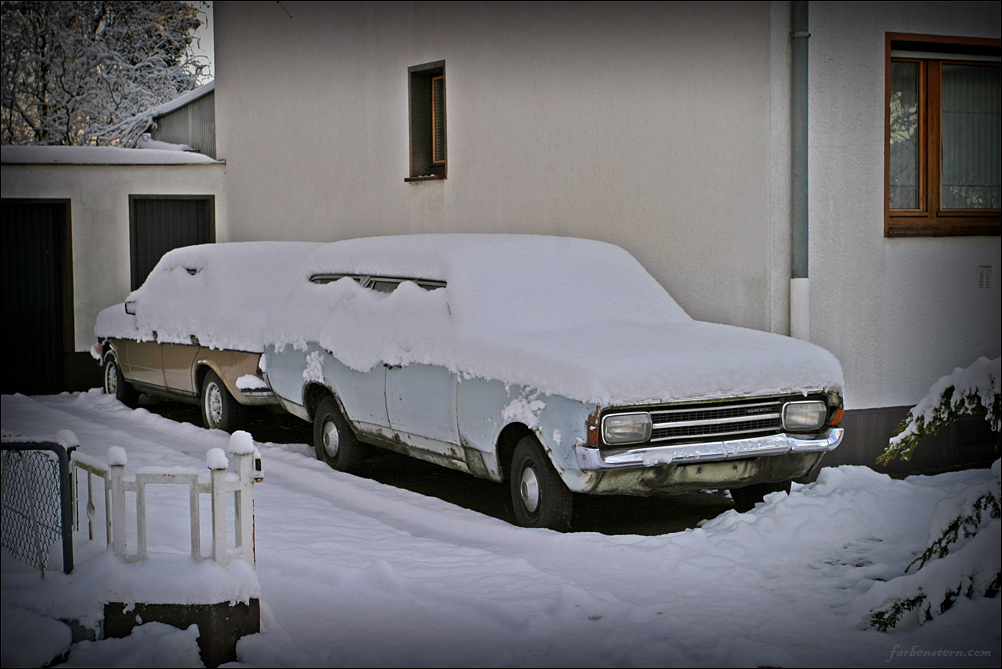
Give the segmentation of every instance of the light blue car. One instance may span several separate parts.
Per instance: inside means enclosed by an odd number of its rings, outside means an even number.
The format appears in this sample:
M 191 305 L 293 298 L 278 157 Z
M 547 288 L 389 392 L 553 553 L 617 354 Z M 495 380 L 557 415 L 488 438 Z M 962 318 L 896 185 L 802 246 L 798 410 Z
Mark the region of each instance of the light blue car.
M 738 508 L 749 508 L 767 492 L 789 489 L 790 481 L 811 475 L 842 438 L 842 370 L 834 356 L 819 347 L 784 336 L 692 320 L 634 258 L 617 246 L 588 240 L 524 235 L 418 235 L 348 240 L 321 247 L 307 258 L 291 290 L 269 316 L 263 364 L 267 381 L 286 410 L 313 424 L 316 456 L 337 470 L 358 471 L 368 443 L 492 480 L 509 482 L 517 522 L 526 527 L 569 528 L 575 493 L 645 495 L 729 488 Z

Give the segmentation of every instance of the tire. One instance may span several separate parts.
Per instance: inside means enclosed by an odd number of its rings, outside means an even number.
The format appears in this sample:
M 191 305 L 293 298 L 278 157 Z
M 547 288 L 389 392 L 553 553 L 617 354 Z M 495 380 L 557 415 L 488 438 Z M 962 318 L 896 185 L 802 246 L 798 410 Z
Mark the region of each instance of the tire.
M 314 446 L 317 459 L 323 461 L 335 470 L 351 473 L 358 473 L 362 468 L 365 457 L 365 447 L 357 439 L 349 424 L 342 414 L 334 398 L 329 396 L 320 402 L 316 411 L 314 421 Z
M 573 495 L 563 482 L 537 440 L 532 436 L 525 436 L 517 444 L 512 459 L 510 479 L 511 497 L 517 524 L 524 527 L 545 528 L 562 531 L 570 529 L 573 512 Z
M 780 491 L 790 493 L 792 481 L 784 481 L 786 482 L 758 484 L 730 490 L 732 499 L 734 503 L 735 510 L 742 513 L 752 510 L 758 503 L 762 502 L 765 496 L 770 493 Z
M 103 374 L 103 389 L 106 394 L 113 395 L 123 404 L 128 407 L 134 409 L 138 406 L 139 392 L 129 383 L 125 380 L 120 367 L 114 354 L 110 353 L 105 356 Z
M 208 429 L 219 429 L 230 433 L 239 426 L 243 417 L 243 406 L 236 401 L 229 392 L 217 374 L 210 369 L 203 379 L 200 396 L 200 402 L 204 427 Z

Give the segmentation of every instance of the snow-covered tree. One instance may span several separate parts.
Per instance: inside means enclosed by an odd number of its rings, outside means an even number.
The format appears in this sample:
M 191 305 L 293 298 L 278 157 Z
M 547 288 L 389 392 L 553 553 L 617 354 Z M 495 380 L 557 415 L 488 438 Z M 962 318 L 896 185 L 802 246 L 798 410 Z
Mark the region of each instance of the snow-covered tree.
M 866 621 L 869 626 L 882 631 L 888 631 L 905 623 L 921 625 L 945 613 L 961 598 L 975 599 L 997 597 L 1002 586 L 1002 568 L 999 549 L 1002 534 L 1000 480 L 1002 461 L 996 460 L 992 468 L 992 479 L 982 484 L 972 486 L 954 497 L 941 500 L 930 522 L 930 544 L 905 569 L 905 574 L 885 582 L 878 582 L 867 596 L 879 603 L 871 607 Z M 916 565 L 916 571 L 907 574 Z
M 898 457 L 908 460 L 923 437 L 935 435 L 940 428 L 953 422 L 963 413 L 983 414 L 994 432 L 999 433 L 1002 428 L 1002 357 L 991 360 L 983 357 L 967 368 L 956 368 L 952 374 L 940 378 L 918 404 L 911 409 L 882 455 L 878 457 L 878 463 L 885 464 Z
M 104 2 L 2 2 L 2 107 L 0 111 L 0 140 L 4 144 L 86 145 L 133 146 L 151 122 L 153 108 L 195 87 L 202 68 L 190 48 L 195 28 L 199 26 L 196 7 L 180 1 Z
M 1002 475 L 1002 463 L 997 459 L 992 468 L 993 478 L 984 484 L 971 487 L 952 499 L 942 501 L 933 516 L 928 547 L 906 567 L 906 574 L 876 586 L 874 596 L 880 603 L 870 609 L 867 622 L 871 626 L 884 632 L 899 625 L 908 617 L 921 624 L 948 611 L 959 598 L 998 597 L 1002 575 L 998 546 L 1002 535 L 1000 479 Z M 1002 357 L 991 360 L 982 357 L 967 369 L 956 368 L 952 374 L 940 378 L 918 404 L 912 408 L 878 462 L 885 463 L 898 457 L 908 460 L 922 438 L 936 433 L 940 428 L 953 422 L 963 413 L 983 414 L 993 430 L 998 433 L 1002 424 Z M 915 564 L 918 569 L 913 573 L 907 573 Z

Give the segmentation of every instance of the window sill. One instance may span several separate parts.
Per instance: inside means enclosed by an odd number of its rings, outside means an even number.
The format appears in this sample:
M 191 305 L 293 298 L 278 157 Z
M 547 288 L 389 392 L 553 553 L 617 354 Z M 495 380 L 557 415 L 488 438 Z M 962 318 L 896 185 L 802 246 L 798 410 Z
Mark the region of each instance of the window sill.
M 1002 236 L 1002 224 L 998 218 L 988 219 L 981 217 L 958 217 L 951 220 L 945 217 L 917 217 L 896 217 L 887 221 L 885 227 L 885 237 L 891 238 L 904 237 L 935 237 L 958 236 Z
M 446 178 L 445 175 L 425 175 L 421 176 L 408 177 L 404 179 L 404 182 L 410 183 L 411 182 L 436 181 L 443 180 Z

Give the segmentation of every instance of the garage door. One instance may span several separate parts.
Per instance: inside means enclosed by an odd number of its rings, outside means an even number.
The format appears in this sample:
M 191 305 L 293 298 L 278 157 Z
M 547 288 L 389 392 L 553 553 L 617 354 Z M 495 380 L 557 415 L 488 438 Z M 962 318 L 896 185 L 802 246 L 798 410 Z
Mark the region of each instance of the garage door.
M 209 196 L 151 197 L 131 195 L 130 200 L 132 266 L 132 288 L 136 289 L 143 283 L 150 272 L 164 254 L 175 248 L 213 242 L 215 238 L 214 229 L 214 198 Z
M 67 207 L 65 202 L 28 202 L 4 199 L 2 203 L 2 251 L 2 300 L 4 359 L 2 366 L 2 393 L 41 394 L 59 392 L 64 389 L 64 343 L 67 338 L 67 325 L 72 328 L 72 314 L 65 313 L 64 305 L 72 300 Z

